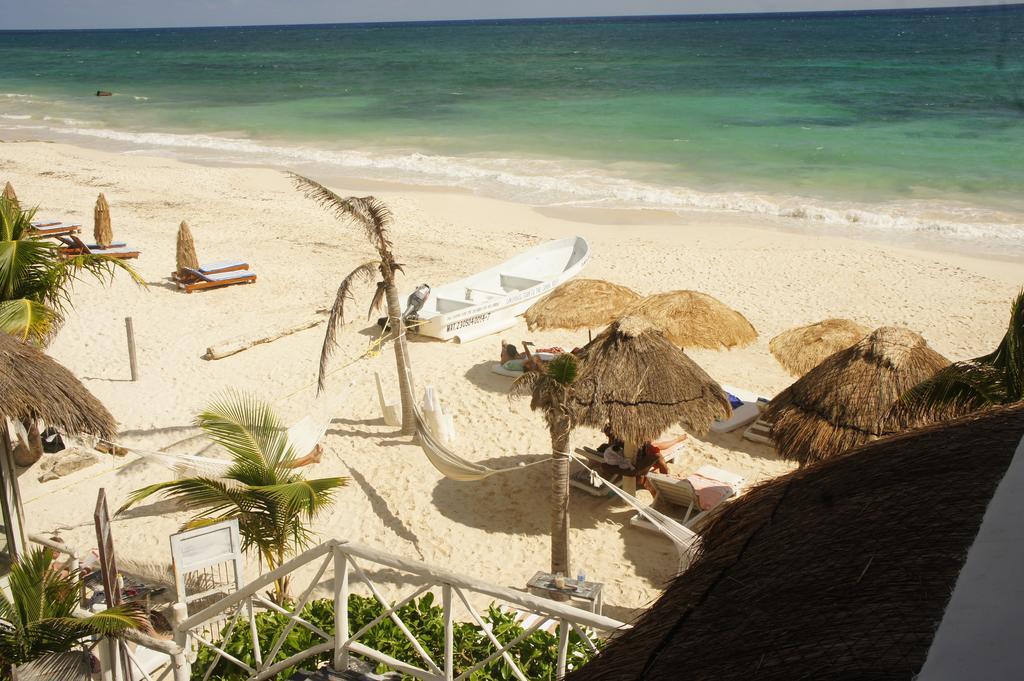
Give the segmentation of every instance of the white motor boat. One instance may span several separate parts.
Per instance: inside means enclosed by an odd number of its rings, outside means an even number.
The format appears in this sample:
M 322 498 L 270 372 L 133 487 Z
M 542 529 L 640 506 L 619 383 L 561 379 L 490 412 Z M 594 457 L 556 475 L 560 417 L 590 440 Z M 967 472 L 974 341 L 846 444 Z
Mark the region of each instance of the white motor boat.
M 544 243 L 487 270 L 458 281 L 431 288 L 430 294 L 423 306 L 407 319 L 409 332 L 445 340 L 454 339 L 460 342 L 466 342 L 507 329 L 515 324 L 515 318 L 525 312 L 537 299 L 578 274 L 590 258 L 590 246 L 583 237 L 570 237 Z

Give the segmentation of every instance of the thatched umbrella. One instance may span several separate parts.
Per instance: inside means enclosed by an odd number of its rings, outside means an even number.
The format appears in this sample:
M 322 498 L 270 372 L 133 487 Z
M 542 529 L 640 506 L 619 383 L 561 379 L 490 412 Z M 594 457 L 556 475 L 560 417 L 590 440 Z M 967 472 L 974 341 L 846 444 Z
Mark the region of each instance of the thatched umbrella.
M 799 377 L 811 370 L 829 356 L 835 353 L 848 348 L 866 336 L 870 330 L 851 320 L 836 318 L 830 318 L 816 323 L 787 330 L 771 339 L 769 345 L 770 351 L 783 367 L 792 374 Z
M 104 194 L 101 192 L 98 196 L 94 210 L 94 235 L 95 243 L 101 248 L 109 248 L 113 240 L 109 206 Z
M 833 354 L 773 399 L 763 413 L 763 419 L 773 423 L 771 434 L 780 455 L 804 465 L 839 455 L 871 440 L 899 432 L 913 425 L 907 418 L 889 411 L 904 393 L 949 364 L 948 360 L 930 348 L 919 334 L 901 327 L 881 327 L 848 349 Z
M 15 208 L 20 210 L 20 204 L 19 202 L 12 184 L 7 180 L 2 195 L 3 198 L 11 202 Z
M 607 326 L 623 314 L 630 307 L 640 301 L 641 296 L 630 288 L 602 280 L 592 279 L 574 279 L 559 286 L 528 309 L 524 316 L 531 331 L 542 329 L 560 329 L 575 330 L 585 328 L 589 329 Z
M 721 681 L 756 679 L 913 679 L 922 668 L 955 586 L 973 544 L 999 485 L 1024 434 L 1024 403 L 871 443 L 846 456 L 793 472 L 756 487 L 725 508 L 706 530 L 695 560 L 636 623 L 603 649 L 598 658 L 566 677 L 568 681 L 714 679 Z M 984 665 L 983 655 L 964 660 L 967 665 Z M 974 678 L 990 678 L 976 666 Z M 949 672 L 947 678 L 973 678 Z
M 577 424 L 600 428 L 608 424 L 616 435 L 627 444 L 627 454 L 632 456 L 641 443 L 654 439 L 674 424 L 681 423 L 694 433 L 703 434 L 716 419 L 729 418 L 731 411 L 727 397 L 719 385 L 679 348 L 671 343 L 659 329 L 645 318 L 625 317 L 615 322 L 585 347 L 581 355 L 580 372 L 572 390 L 571 401 Z
M 179 273 L 186 268 L 193 269 L 197 269 L 199 264 L 191 231 L 187 222 L 181 221 L 177 235 L 176 258 L 176 269 Z
M 72 373 L 41 351 L 7 334 L 0 333 L 0 437 L 0 455 L 10 460 L 10 436 L 7 429 L 7 420 L 26 422 L 41 421 L 66 434 L 90 434 L 111 440 L 116 434 L 116 424 L 110 413 L 78 380 Z M 16 478 L 0 482 L 4 494 L 11 494 L 20 513 L 20 500 Z
M 644 317 L 658 326 L 672 343 L 684 348 L 702 348 L 711 349 L 730 348 L 748 345 L 756 340 L 757 332 L 749 321 L 740 313 L 711 296 L 697 291 L 677 290 L 648 296 L 627 311 L 627 315 Z

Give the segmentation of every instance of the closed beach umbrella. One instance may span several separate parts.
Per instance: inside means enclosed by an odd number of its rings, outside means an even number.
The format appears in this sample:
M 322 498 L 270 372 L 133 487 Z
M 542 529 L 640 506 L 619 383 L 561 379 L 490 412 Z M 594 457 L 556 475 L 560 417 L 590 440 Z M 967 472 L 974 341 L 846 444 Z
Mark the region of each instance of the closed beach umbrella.
M 770 351 L 783 367 L 792 374 L 799 377 L 808 372 L 826 358 L 834 353 L 848 348 L 866 336 L 871 330 L 850 320 L 845 319 L 831 318 L 812 324 L 788 330 L 772 338 L 769 344 Z
M 919 334 L 901 327 L 881 327 L 851 347 L 831 355 L 772 400 L 763 413 L 763 418 L 772 423 L 771 435 L 781 456 L 805 465 L 840 455 L 866 442 L 902 431 L 914 425 L 908 417 L 891 413 L 892 407 L 905 392 L 949 365 L 949 361 L 931 348 Z
M 839 679 L 1016 678 L 1019 652 L 1019 628 L 1006 625 L 1019 617 L 1019 588 L 1002 589 L 989 581 L 972 596 L 974 569 L 1016 582 L 1019 533 L 1005 529 L 1002 539 L 982 541 L 1002 526 L 1015 527 L 1019 520 L 1008 497 L 1020 497 L 1019 480 L 1013 477 L 1015 451 L 1024 433 L 1024 405 L 1018 404 L 868 444 L 850 455 L 792 472 L 758 486 L 726 506 L 704 532 L 697 557 L 632 628 L 614 637 L 595 659 L 567 676 L 566 681 L 714 679 L 720 681 L 759 679 Z M 918 673 L 935 663 L 947 630 L 954 648 L 974 643 L 974 654 L 961 650 L 960 669 L 939 668 L 937 674 Z M 994 637 L 976 636 L 986 626 L 998 632 Z M 1006 673 L 987 673 L 991 663 L 1002 666 Z M 957 615 L 962 611 L 970 618 L 966 627 Z M 1006 604 L 990 610 L 994 598 Z
M 100 193 L 95 204 L 94 215 L 94 235 L 95 243 L 101 248 L 109 248 L 113 238 L 109 206 L 104 194 Z
M 16 208 L 20 209 L 20 205 L 14 189 L 11 183 L 7 181 L 2 194 L 3 198 L 11 202 L 14 206 Z
M 41 421 L 65 434 L 89 434 L 111 440 L 116 434 L 116 423 L 108 411 L 78 380 L 72 373 L 41 351 L 7 334 L 0 333 L 0 449 L 0 454 L 11 463 L 10 438 L 7 425 L 8 420 L 22 423 Z M 9 462 L 0 467 L 0 503 L 14 502 L 7 512 L 21 515 L 20 496 L 16 477 L 6 477 L 4 471 L 13 470 Z M 23 539 L 9 534 L 7 539 L 23 545 Z
M 590 329 L 606 326 L 625 313 L 628 308 L 640 301 L 641 296 L 630 288 L 602 280 L 592 279 L 574 279 L 559 286 L 528 309 L 524 316 L 531 331 L 547 329 L 560 329 L 575 330 L 585 328 Z
M 187 222 L 181 221 L 177 235 L 176 260 L 176 269 L 179 273 L 186 268 L 193 269 L 197 269 L 199 265 L 196 253 L 195 246 L 191 231 Z
M 655 439 L 671 426 L 681 424 L 693 433 L 704 434 L 715 420 L 730 417 L 731 410 L 727 397 L 719 385 L 686 354 L 666 338 L 662 331 L 645 318 L 625 317 L 612 324 L 582 350 L 578 377 L 574 385 L 570 399 L 577 424 L 600 428 L 608 424 L 616 435 L 627 444 L 627 454 L 633 456 L 641 443 Z
M 738 347 L 748 345 L 756 340 L 757 333 L 753 326 L 742 314 L 709 295 L 697 291 L 679 290 L 648 296 L 630 309 L 627 314 L 646 318 L 660 328 L 671 342 L 683 348 L 697 348 L 714 349 Z

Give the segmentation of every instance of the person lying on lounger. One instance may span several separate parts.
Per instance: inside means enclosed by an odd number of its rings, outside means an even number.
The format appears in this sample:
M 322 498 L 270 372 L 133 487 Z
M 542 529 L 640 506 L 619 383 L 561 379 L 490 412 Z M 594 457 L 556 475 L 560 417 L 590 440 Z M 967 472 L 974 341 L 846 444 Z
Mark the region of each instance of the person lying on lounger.
M 300 467 L 317 463 L 321 461 L 323 453 L 322 445 L 317 444 L 309 453 L 302 457 L 297 458 L 285 464 L 285 467 L 294 469 Z
M 612 432 L 610 425 L 606 425 L 603 431 L 608 441 L 598 447 L 597 451 L 604 455 L 605 470 L 621 478 L 626 473 L 631 473 L 635 476 L 637 486 L 648 490 L 655 497 L 657 493 L 646 477 L 653 468 L 659 473 L 668 474 L 669 468 L 663 457 L 662 452 L 676 446 L 688 438 L 687 434 L 668 440 L 654 442 L 650 441 L 643 443 L 637 451 L 635 467 L 625 455 L 625 443 Z
M 563 349 L 559 347 L 545 348 L 536 350 L 532 353 L 523 352 L 519 353 L 514 345 L 502 342 L 500 360 L 503 368 L 509 371 L 521 372 L 532 371 L 541 371 L 544 364 L 559 355 L 564 353 Z

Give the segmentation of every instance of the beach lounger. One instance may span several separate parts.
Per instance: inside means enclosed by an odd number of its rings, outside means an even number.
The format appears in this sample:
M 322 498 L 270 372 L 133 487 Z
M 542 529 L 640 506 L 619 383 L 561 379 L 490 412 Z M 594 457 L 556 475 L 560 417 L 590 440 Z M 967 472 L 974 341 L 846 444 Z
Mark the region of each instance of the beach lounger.
M 227 272 L 244 271 L 249 270 L 249 264 L 244 261 L 239 261 L 225 261 L 207 264 L 202 264 L 195 270 L 205 275 Z M 179 273 L 176 271 L 171 273 L 171 278 L 176 281 L 179 279 Z
M 571 473 L 569 484 L 579 490 L 596 497 L 609 497 L 615 494 L 603 486 L 595 486 L 591 480 L 590 471 L 574 460 L 576 470 Z M 603 454 L 590 447 L 581 447 L 576 449 L 576 454 L 587 459 L 594 467 L 605 463 Z M 667 463 L 673 462 L 679 455 L 687 444 L 683 442 L 662 452 L 662 458 Z M 622 473 L 624 477 L 629 472 L 623 469 Z M 609 482 L 619 482 L 614 479 Z
M 254 272 L 247 270 L 229 271 L 206 274 L 194 269 L 186 268 L 179 277 L 177 283 L 179 288 L 189 293 L 199 290 L 218 288 L 239 284 L 250 284 L 255 282 L 257 277 Z
M 775 443 L 771 437 L 771 432 L 772 424 L 762 419 L 758 419 L 748 428 L 743 432 L 743 438 L 747 439 L 751 441 L 774 446 Z
M 711 425 L 710 430 L 716 433 L 728 433 L 749 425 L 758 419 L 762 410 L 768 403 L 769 399 L 752 392 L 727 385 L 721 385 L 728 395 L 733 406 L 733 414 L 729 419 L 717 420 Z M 736 400 L 742 401 L 736 405 Z
M 81 224 L 77 223 L 67 223 L 59 221 L 34 221 L 32 225 L 33 232 L 37 235 L 51 237 L 67 236 L 79 233 L 81 230 Z
M 742 489 L 744 481 L 741 476 L 706 464 L 689 476 L 683 477 L 654 473 L 648 474 L 648 480 L 657 492 L 653 508 L 691 529 L 698 525 L 706 515 L 728 499 L 735 497 Z M 661 532 L 639 513 L 629 521 L 632 526 L 657 532 Z
M 141 251 L 124 246 L 113 246 L 105 249 L 92 247 L 84 242 L 78 237 L 72 234 L 58 237 L 59 241 L 63 244 L 60 250 L 63 255 L 70 257 L 87 254 L 94 255 L 100 255 L 120 259 L 133 259 L 139 257 Z

